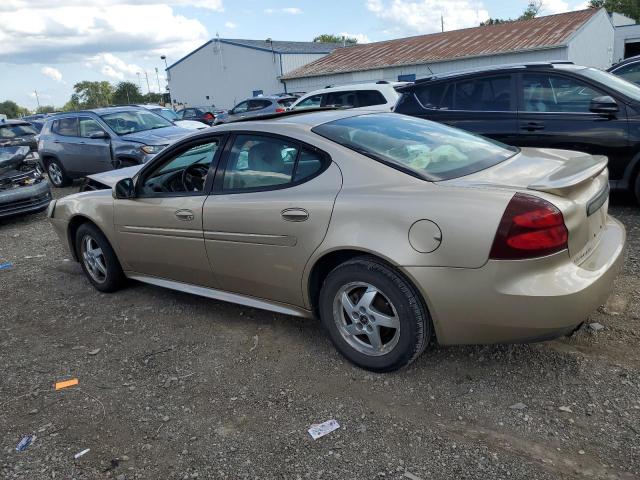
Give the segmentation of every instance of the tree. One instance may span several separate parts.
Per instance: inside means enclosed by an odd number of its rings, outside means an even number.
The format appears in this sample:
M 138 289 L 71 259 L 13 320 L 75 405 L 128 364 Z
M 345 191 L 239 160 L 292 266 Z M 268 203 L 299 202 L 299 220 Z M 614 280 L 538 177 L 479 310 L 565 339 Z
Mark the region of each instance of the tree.
M 17 118 L 22 115 L 25 115 L 29 113 L 27 109 L 19 106 L 14 102 L 10 100 L 5 101 L 0 103 L 0 113 L 5 115 L 9 118 Z
M 313 42 L 318 43 L 345 43 L 348 45 L 353 45 L 357 44 L 357 39 L 355 38 L 332 34 L 322 34 L 313 38 Z
M 490 18 L 484 22 L 481 23 L 480 26 L 493 25 L 503 24 L 523 20 L 529 20 L 537 17 L 541 10 L 543 6 L 543 0 L 530 0 L 528 5 L 524 12 L 518 18 L 514 19 L 506 19 Z
M 74 87 L 74 93 L 71 100 L 78 107 L 83 109 L 103 107 L 111 104 L 113 92 L 113 87 L 108 81 L 83 81 L 75 84 Z
M 600 8 L 604 7 L 609 13 L 620 13 L 634 19 L 635 21 L 640 22 L 640 2 L 637 0 L 590 0 L 589 5 L 590 8 Z
M 143 102 L 143 96 L 140 91 L 139 87 L 135 83 L 127 81 L 121 81 L 115 87 L 112 97 L 112 103 L 116 105 L 139 103 Z
M 149 92 L 149 93 L 142 96 L 142 101 L 145 103 L 154 104 L 158 104 L 162 101 L 163 95 L 158 93 Z
M 55 107 L 51 105 L 44 105 L 37 108 L 36 113 L 40 114 L 41 113 L 51 113 L 56 111 Z

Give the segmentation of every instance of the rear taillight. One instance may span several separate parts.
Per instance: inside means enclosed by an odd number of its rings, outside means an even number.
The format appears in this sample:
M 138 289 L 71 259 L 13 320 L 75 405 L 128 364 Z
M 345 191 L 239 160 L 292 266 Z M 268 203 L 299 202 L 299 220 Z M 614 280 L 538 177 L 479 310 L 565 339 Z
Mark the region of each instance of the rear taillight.
M 281 107 L 277 107 L 275 110 L 276 113 L 281 113 L 286 111 L 286 109 Z
M 547 201 L 531 195 L 516 193 L 508 205 L 503 215 L 497 230 L 491 250 L 490 258 L 500 260 L 512 260 L 525 259 L 543 256 L 567 249 L 568 233 L 562 214 L 559 209 Z
M 215 118 L 216 117 L 212 114 L 208 112 L 204 114 L 203 118 L 206 120 L 214 120 Z

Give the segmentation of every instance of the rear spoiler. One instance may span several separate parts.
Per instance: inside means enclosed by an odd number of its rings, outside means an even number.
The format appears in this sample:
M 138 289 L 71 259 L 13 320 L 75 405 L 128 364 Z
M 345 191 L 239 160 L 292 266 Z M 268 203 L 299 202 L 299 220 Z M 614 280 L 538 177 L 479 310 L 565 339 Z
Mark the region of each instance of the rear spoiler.
M 563 191 L 573 188 L 585 182 L 590 181 L 599 175 L 607 168 L 608 162 L 608 158 L 604 156 L 595 156 L 585 155 L 584 161 L 579 161 L 571 162 L 553 171 L 548 175 L 527 186 L 527 188 L 533 190 L 555 194 L 562 194 Z

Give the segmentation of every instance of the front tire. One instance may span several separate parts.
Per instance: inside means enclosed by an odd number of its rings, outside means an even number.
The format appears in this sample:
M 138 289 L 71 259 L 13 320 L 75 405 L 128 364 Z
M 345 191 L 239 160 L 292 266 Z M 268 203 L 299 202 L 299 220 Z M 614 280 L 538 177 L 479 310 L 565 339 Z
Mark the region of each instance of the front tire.
M 432 324 L 420 295 L 413 286 L 393 269 L 372 257 L 360 257 L 341 264 L 329 273 L 321 289 L 319 303 L 321 320 L 337 350 L 351 362 L 364 369 L 379 372 L 394 371 L 410 364 L 424 351 L 431 338 Z
M 635 198 L 637 203 L 640 204 L 640 173 L 637 174 L 634 184 L 634 190 Z
M 80 226 L 76 233 L 75 243 L 78 257 L 83 270 L 88 279 L 97 290 L 107 293 L 116 291 L 124 286 L 126 279 L 116 255 L 107 239 L 101 231 L 95 226 L 86 222 Z

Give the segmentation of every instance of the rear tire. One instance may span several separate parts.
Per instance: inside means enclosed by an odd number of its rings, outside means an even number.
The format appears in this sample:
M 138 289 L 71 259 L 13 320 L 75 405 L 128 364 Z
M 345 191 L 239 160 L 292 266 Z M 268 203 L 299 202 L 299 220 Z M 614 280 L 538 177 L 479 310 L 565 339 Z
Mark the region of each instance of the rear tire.
M 62 188 L 71 185 L 72 182 L 72 178 L 68 176 L 64 168 L 59 161 L 55 159 L 47 160 L 47 173 L 51 182 L 54 186 L 58 188 Z
M 76 233 L 75 242 L 77 256 L 84 272 L 89 280 L 97 290 L 107 293 L 116 291 L 121 288 L 126 284 L 126 279 L 116 255 L 107 239 L 101 231 L 95 226 L 89 223 L 84 223 L 78 229 Z
M 634 190 L 635 198 L 637 203 L 640 204 L 640 172 L 636 177 L 634 184 Z
M 347 359 L 361 368 L 377 372 L 387 372 L 396 370 L 411 364 L 424 350 L 431 339 L 432 323 L 421 296 L 412 285 L 392 268 L 372 257 L 359 257 L 341 264 L 329 273 L 321 289 L 319 303 L 321 320 L 337 350 Z

